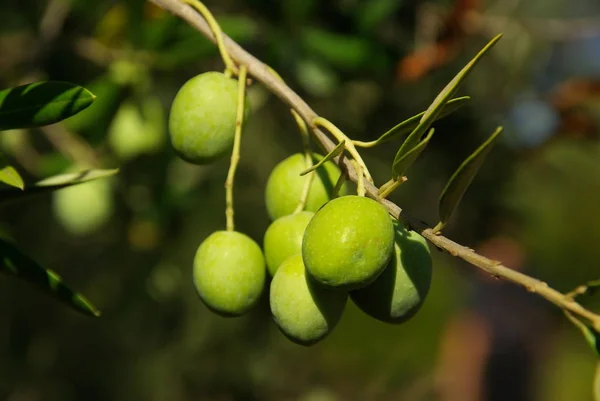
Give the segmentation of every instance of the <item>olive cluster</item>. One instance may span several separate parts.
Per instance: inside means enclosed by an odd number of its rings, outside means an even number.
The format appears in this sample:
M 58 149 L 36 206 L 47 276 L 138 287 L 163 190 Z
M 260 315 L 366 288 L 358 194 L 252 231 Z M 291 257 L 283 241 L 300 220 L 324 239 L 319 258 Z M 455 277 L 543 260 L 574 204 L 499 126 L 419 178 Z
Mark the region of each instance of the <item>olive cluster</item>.
M 272 221 L 265 234 L 262 248 L 248 236 L 233 230 L 214 232 L 200 244 L 194 259 L 194 283 L 200 298 L 209 309 L 223 316 L 240 316 L 256 305 L 270 277 L 269 294 L 271 313 L 280 330 L 291 340 L 300 344 L 311 345 L 325 338 L 339 322 L 349 297 L 365 313 L 383 322 L 400 323 L 411 317 L 422 305 L 430 286 L 432 267 L 429 249 L 424 239 L 390 217 L 384 206 L 369 198 L 350 194 L 345 184 L 334 197 L 334 187 L 341 174 L 340 168 L 330 161 L 322 164 L 313 172 L 314 176 L 301 210 L 297 207 L 307 179 L 299 174 L 306 168 L 303 154 L 294 154 L 278 164 L 271 173 L 266 186 L 265 199 L 267 211 Z M 172 145 L 181 158 L 194 163 L 207 163 L 231 152 L 236 124 L 237 82 L 221 73 L 208 72 L 191 79 L 179 91 L 172 105 L 169 124 Z M 320 161 L 324 156 L 313 154 L 314 162 Z

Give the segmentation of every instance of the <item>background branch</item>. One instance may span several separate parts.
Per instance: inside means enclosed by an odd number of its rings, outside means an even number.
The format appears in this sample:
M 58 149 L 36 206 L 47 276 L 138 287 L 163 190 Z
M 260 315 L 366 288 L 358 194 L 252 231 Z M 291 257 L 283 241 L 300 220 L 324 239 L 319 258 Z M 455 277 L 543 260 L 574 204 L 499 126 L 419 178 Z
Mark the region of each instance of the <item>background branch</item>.
M 406 223 L 438 248 L 458 257 L 496 277 L 522 286 L 529 291 L 537 294 L 560 308 L 588 321 L 596 330 L 600 332 L 600 316 L 585 308 L 572 298 L 550 287 L 546 283 L 502 265 L 499 261 L 492 260 L 478 254 L 472 250 L 436 233 L 424 223 L 406 213 L 397 205 L 387 199 L 383 199 L 378 196 L 378 188 L 365 180 L 366 194 L 384 205 L 392 216 Z M 306 102 L 288 86 L 271 73 L 268 66 L 246 51 L 226 35 L 223 34 L 224 43 L 232 57 L 237 63 L 247 65 L 249 75 L 264 84 L 272 93 L 298 113 L 311 129 L 316 140 L 327 153 L 336 146 L 325 133 L 315 127 L 312 122 L 318 116 Z M 206 21 L 190 7 L 178 0 L 147 0 L 183 19 L 214 43 L 215 39 Z M 335 160 L 348 174 L 350 180 L 357 182 L 358 178 L 353 165 L 347 158 L 337 156 Z

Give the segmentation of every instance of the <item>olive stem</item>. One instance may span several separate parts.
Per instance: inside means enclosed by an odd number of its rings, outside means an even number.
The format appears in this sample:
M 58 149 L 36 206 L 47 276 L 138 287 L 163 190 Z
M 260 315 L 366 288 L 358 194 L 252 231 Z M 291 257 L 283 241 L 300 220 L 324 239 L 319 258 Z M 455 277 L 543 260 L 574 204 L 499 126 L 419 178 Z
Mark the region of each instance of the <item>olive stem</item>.
M 225 75 L 231 77 L 232 74 L 239 74 L 239 71 L 230 55 L 228 50 L 223 41 L 223 34 L 220 26 L 207 7 L 203 3 L 198 0 L 179 0 L 197 10 L 207 22 L 216 40 L 216 44 L 220 53 L 222 59 L 226 67 Z
M 332 198 L 334 198 L 338 197 L 342 187 L 346 181 L 347 177 L 345 172 L 343 171 L 342 171 L 336 182 L 336 183 L 332 192 Z
M 363 197 L 365 196 L 364 175 L 362 166 L 356 160 L 352 160 L 358 175 L 357 188 L 357 195 Z
M 247 65 L 241 65 L 239 69 L 238 82 L 238 92 L 237 111 L 234 141 L 229 170 L 225 184 L 226 194 L 226 227 L 228 231 L 235 231 L 234 220 L 233 190 L 236 170 L 240 159 L 240 147 L 244 116 L 245 106 L 245 96 L 247 69 Z
M 384 184 L 380 187 L 378 192 L 380 197 L 382 198 L 386 198 L 394 191 L 404 182 L 408 180 L 407 179 L 404 175 L 400 179 L 396 180 L 391 179 Z
M 291 112 L 299 128 L 303 143 L 305 163 L 305 169 L 309 169 L 313 166 L 312 153 L 310 147 L 310 137 L 306 123 L 301 118 L 295 110 L 291 109 Z M 315 171 L 311 171 L 306 177 L 304 183 L 299 201 L 294 213 L 299 213 L 305 209 L 308 197 L 315 173 Z
M 318 116 L 312 120 L 312 124 L 316 127 L 320 127 L 324 128 L 329 132 L 340 142 L 345 141 L 345 147 L 354 160 L 359 164 L 362 169 L 362 174 L 366 177 L 369 182 L 373 182 L 372 176 L 371 176 L 367 167 L 362 158 L 354 146 L 352 142 L 341 130 L 328 120 L 322 117 Z M 355 169 L 357 176 L 361 175 Z
M 600 331 L 600 315 L 587 309 L 571 298 L 547 285 L 542 281 L 504 266 L 501 262 L 487 258 L 477 253 L 472 249 L 457 243 L 435 231 L 420 220 L 409 215 L 394 203 L 379 196 L 377 187 L 367 180 L 365 184 L 366 195 L 378 201 L 387 209 L 391 216 L 408 224 L 411 229 L 416 231 L 436 247 L 447 252 L 453 256 L 457 257 L 495 277 L 517 284 L 529 291 L 535 293 L 561 309 L 580 317 L 591 323 L 595 330 Z M 309 125 L 318 116 L 305 100 L 283 82 L 275 78 L 267 65 L 248 52 L 226 35 L 222 34 L 223 42 L 231 55 L 238 63 L 247 65 L 250 75 L 263 84 L 282 101 L 295 110 L 302 119 Z M 208 23 L 192 9 L 179 0 L 147 0 L 182 18 L 213 42 L 218 40 L 212 32 Z M 320 145 L 327 151 L 334 149 L 336 145 L 325 133 L 315 127 L 312 131 L 313 136 Z M 348 175 L 350 180 L 357 182 L 359 178 L 350 162 L 346 160 L 343 153 L 334 159 Z M 342 181 L 342 175 L 338 181 Z
M 305 169 L 310 169 L 313 165 L 312 153 L 310 147 L 310 137 L 306 123 L 293 108 L 290 111 L 298 127 L 302 139 L 305 161 Z M 305 209 L 310 190 L 314 177 L 314 171 L 307 174 L 297 206 L 293 213 L 294 214 L 301 212 Z M 283 78 L 275 70 L 270 67 L 268 67 L 269 72 L 279 80 L 284 83 Z
M 366 142 L 358 140 L 352 140 L 352 144 L 356 147 L 367 148 L 371 148 L 376 146 L 377 145 L 378 145 L 377 141 L 372 141 Z

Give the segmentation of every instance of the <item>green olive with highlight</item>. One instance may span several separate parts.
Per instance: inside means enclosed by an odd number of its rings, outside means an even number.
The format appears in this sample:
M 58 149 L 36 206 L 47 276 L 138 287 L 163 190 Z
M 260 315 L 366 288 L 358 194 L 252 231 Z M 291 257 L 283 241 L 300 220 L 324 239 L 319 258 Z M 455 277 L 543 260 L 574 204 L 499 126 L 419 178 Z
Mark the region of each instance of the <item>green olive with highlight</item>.
M 169 117 L 169 131 L 171 143 L 178 156 L 191 163 L 198 164 L 206 164 L 229 154 L 232 149 L 235 135 L 238 100 L 238 82 L 220 72 L 210 71 L 189 79 L 179 90 L 172 104 Z M 250 110 L 246 107 L 246 114 Z
M 358 196 L 345 196 L 332 200 L 319 210 L 307 226 L 303 239 L 302 254 L 308 273 L 317 281 L 325 286 L 349 290 L 361 288 L 373 282 L 385 268 L 392 255 L 394 247 L 394 228 L 392 220 L 387 211 L 381 204 L 369 198 Z
M 303 345 L 312 345 L 324 339 L 334 328 L 340 320 L 347 301 L 347 293 L 342 291 L 333 291 L 322 288 L 312 281 L 306 274 L 306 270 L 300 254 L 296 254 L 287 259 L 280 265 L 270 286 L 270 308 L 274 319 L 281 332 L 293 342 Z
M 258 244 L 245 234 L 233 231 L 217 231 L 204 240 L 199 247 L 194 258 L 194 283 L 198 294 L 205 305 L 214 312 L 224 316 L 240 316 L 252 308 L 258 301 L 263 291 L 266 278 L 266 270 L 263 254 Z
M 380 276 L 371 284 L 364 288 L 350 292 L 351 299 L 362 311 L 374 318 L 387 323 L 402 323 L 409 319 L 418 312 L 424 302 L 429 290 L 432 278 L 432 261 L 429 248 L 425 239 L 414 231 L 407 230 L 400 222 L 396 228 L 396 234 L 395 251 L 388 265 Z

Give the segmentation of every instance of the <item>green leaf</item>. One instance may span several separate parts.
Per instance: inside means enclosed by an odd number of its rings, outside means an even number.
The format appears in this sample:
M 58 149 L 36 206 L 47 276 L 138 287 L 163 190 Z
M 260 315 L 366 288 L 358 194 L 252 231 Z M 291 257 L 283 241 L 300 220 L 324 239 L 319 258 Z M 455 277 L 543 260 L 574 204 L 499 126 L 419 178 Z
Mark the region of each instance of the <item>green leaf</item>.
M 447 222 L 460 202 L 464 194 L 479 170 L 492 147 L 493 142 L 502 131 L 502 127 L 498 127 L 494 133 L 477 149 L 463 162 L 450 178 L 439 199 L 439 212 L 441 221 L 434 230 L 441 230 Z
M 4 239 L 0 239 L 0 271 L 5 273 L 14 275 L 37 286 L 58 300 L 66 304 L 75 310 L 89 316 L 100 316 L 101 313 L 82 295 L 72 290 L 64 284 L 60 276 L 51 270 L 45 269 L 32 259 L 27 256 L 20 251 L 12 244 Z
M 419 121 L 425 113 L 425 110 L 423 112 L 401 122 L 386 132 L 374 141 L 362 143 L 362 145 L 358 144 L 356 146 L 367 147 L 372 147 L 407 134 L 411 132 L 419 125 Z M 452 113 L 464 105 L 470 98 L 468 95 L 450 100 L 449 102 L 445 104 L 437 118 L 438 120 Z
M 18 188 L 22 190 L 24 189 L 24 184 L 23 180 L 19 174 L 14 167 L 10 166 L 5 166 L 0 169 L 0 181 L 10 186 Z
M 579 328 L 588 343 L 593 350 L 596 354 L 596 356 L 600 357 L 600 332 L 576 318 L 569 312 L 565 310 L 564 312 L 567 317 L 575 326 Z
M 403 164 L 398 164 L 399 160 L 414 147 L 419 143 L 423 134 L 428 130 L 430 126 L 438 117 L 444 106 L 456 92 L 462 83 L 483 55 L 493 47 L 500 39 L 503 36 L 500 34 L 491 40 L 446 86 L 434 100 L 422 117 L 418 125 L 412 132 L 402 145 L 396 155 L 392 168 L 392 178 L 396 179 L 404 174 L 406 170 L 411 165 Z
M 332 159 L 342 153 L 344 149 L 345 144 L 345 140 L 342 140 L 334 149 L 322 158 L 319 162 L 315 164 L 311 167 L 305 170 L 300 173 L 300 176 L 303 176 L 315 170 L 328 161 Z
M 2 154 L 0 157 L 0 182 L 19 189 L 24 190 L 24 184 L 23 180 L 15 168 L 9 165 L 7 161 Z
M 45 179 L 27 187 L 24 191 L 13 188 L 0 189 L 0 204 L 8 203 L 21 200 L 28 197 L 42 193 L 58 190 L 70 186 L 75 185 L 97 179 L 109 177 L 118 173 L 119 169 L 112 169 L 108 170 L 86 170 L 75 173 L 62 174 Z
M 406 171 L 407 166 L 411 166 L 425 148 L 434 134 L 435 130 L 432 128 L 424 139 L 411 149 L 400 157 L 401 158 L 395 161 L 395 165 L 396 163 L 401 170 Z
M 49 81 L 45 82 L 38 82 L 7 89 L 0 91 L 0 130 L 7 130 L 17 128 L 27 128 L 48 125 L 58 122 L 76 114 L 91 105 L 95 98 L 93 94 L 83 87 L 68 82 Z

